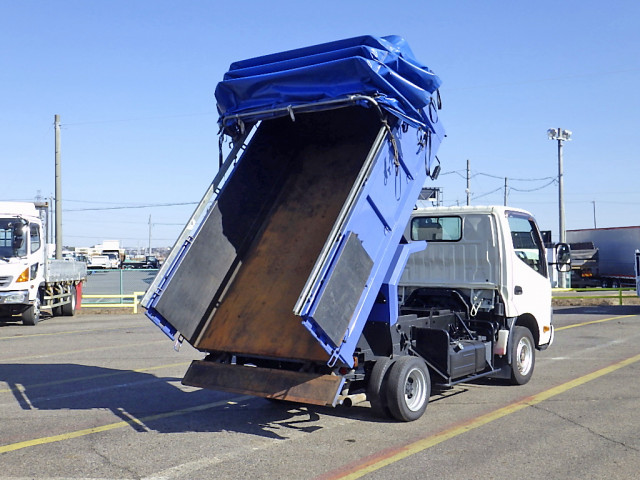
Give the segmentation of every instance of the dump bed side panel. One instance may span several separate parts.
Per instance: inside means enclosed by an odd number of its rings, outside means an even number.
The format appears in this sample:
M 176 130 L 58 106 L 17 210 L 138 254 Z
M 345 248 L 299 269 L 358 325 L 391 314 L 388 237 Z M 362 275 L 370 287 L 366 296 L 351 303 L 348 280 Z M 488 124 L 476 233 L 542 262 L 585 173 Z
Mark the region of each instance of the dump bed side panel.
M 266 127 L 248 147 L 226 184 L 223 191 L 190 242 L 185 245 L 186 251 L 154 306 L 151 310 L 165 319 L 192 344 L 201 332 L 205 319 L 211 312 L 223 289 L 242 261 L 261 225 L 262 218 L 266 215 L 278 194 L 288 168 L 289 156 L 286 149 L 289 145 L 271 143 L 272 136 Z
M 288 117 L 263 122 L 185 255 L 170 279 L 154 309 L 182 333 L 196 348 L 209 351 L 222 351 L 279 358 L 300 359 L 327 362 L 328 353 L 302 325 L 300 317 L 294 315 L 293 308 L 328 238 L 382 126 L 376 110 L 352 107 L 297 116 L 295 123 Z
M 341 229 L 342 235 L 336 255 L 324 265 L 326 270 L 320 273 L 309 292 L 298 301 L 297 307 L 307 327 L 331 355 L 330 364 L 338 362 L 352 365 L 354 350 L 379 294 L 382 284 L 390 269 L 413 207 L 427 176 L 426 166 L 434 157 L 440 142 L 442 131 L 437 124 L 434 133 L 414 128 L 400 121 L 390 122 L 387 134 L 370 165 L 368 173 L 357 190 L 357 196 Z M 346 302 L 345 291 L 349 298 L 348 302 L 349 308 L 337 308 L 341 302 Z

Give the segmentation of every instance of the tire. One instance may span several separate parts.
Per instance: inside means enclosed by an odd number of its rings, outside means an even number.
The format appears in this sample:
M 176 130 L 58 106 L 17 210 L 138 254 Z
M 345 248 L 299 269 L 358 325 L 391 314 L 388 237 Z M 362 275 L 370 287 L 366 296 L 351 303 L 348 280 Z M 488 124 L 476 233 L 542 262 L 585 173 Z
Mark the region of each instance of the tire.
M 380 357 L 375 363 L 371 371 L 367 387 L 367 398 L 371 405 L 373 412 L 378 416 L 389 418 L 392 417 L 391 412 L 387 404 L 386 395 L 386 386 L 389 370 L 393 363 L 392 359 L 385 357 Z
M 395 419 L 408 422 L 416 420 L 422 416 L 426 409 L 429 401 L 431 386 L 429 372 L 425 363 L 421 358 L 412 356 L 404 356 L 395 361 L 391 368 L 386 386 L 386 398 L 390 412 Z
M 40 318 L 41 308 L 41 302 L 40 297 L 38 294 L 33 304 L 26 310 L 22 313 L 22 321 L 24 325 L 33 326 L 37 325 Z
M 69 302 L 61 306 L 62 315 L 67 316 L 75 316 L 77 298 L 76 293 L 76 287 L 71 285 L 70 292 L 70 298 Z
M 528 328 L 519 326 L 515 326 L 512 331 L 513 339 L 511 349 L 511 383 L 515 385 L 523 385 L 529 382 L 533 373 L 535 365 L 535 345 L 532 334 Z

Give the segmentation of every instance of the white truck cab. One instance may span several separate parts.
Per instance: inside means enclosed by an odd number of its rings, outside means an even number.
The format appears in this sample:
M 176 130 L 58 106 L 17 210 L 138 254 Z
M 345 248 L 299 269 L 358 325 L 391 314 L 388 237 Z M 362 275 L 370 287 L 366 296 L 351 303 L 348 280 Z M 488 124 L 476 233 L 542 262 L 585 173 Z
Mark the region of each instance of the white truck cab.
M 74 315 L 81 292 L 79 285 L 86 277 L 86 265 L 81 262 L 48 259 L 47 248 L 43 233 L 43 221 L 34 203 L 22 202 L 0 202 L 0 318 L 21 314 L 23 324 L 34 325 L 39 321 L 41 306 L 52 307 L 52 314 L 61 313 L 65 315 Z
M 415 304 L 416 292 L 424 304 L 456 309 L 463 305 L 470 317 L 495 322 L 500 333 L 494 347 L 494 355 L 505 355 L 513 371 L 525 373 L 514 381 L 524 384 L 532 373 L 534 361 L 534 349 L 545 349 L 554 341 L 554 331 L 552 323 L 551 286 L 545 247 L 533 216 L 528 212 L 516 208 L 497 206 L 433 207 L 426 202 L 419 201 L 405 232 L 405 237 L 409 242 L 427 241 L 426 249 L 411 255 L 400 282 L 400 294 L 405 300 L 411 296 Z M 519 335 L 514 340 L 515 327 L 522 327 L 530 331 L 530 340 Z
M 42 233 L 42 222 L 34 203 L 12 202 L 1 202 L 0 207 L 0 312 L 7 314 L 25 313 L 29 315 L 35 309 L 39 310 L 41 303 L 38 298 L 40 289 L 44 284 L 45 248 Z

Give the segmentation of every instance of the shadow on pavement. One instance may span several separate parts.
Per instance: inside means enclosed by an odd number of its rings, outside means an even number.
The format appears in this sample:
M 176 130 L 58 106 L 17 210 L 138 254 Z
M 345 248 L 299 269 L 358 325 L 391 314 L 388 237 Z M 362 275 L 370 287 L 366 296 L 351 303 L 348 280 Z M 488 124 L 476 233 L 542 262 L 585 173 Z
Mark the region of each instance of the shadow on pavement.
M 10 391 L 0 389 L 0 398 L 7 402 L 7 396 L 12 394 L 16 401 L 23 410 L 56 410 L 63 411 L 107 409 L 119 419 L 128 423 L 130 428 L 143 432 L 150 431 L 165 433 L 233 431 L 277 439 L 286 439 L 292 431 L 311 433 L 324 427 L 318 423 L 320 415 L 341 416 L 375 422 L 391 420 L 376 418 L 370 408 L 318 407 L 277 402 L 255 397 L 240 399 L 238 395 L 208 390 L 184 390 L 179 387 L 180 378 L 158 377 L 148 373 L 72 364 L 8 364 L 0 366 L 0 382 L 6 382 Z M 74 420 L 70 414 L 69 424 L 73 424 Z
M 554 307 L 554 312 L 558 313 L 567 314 L 598 315 L 609 315 L 613 316 L 622 315 L 640 315 L 640 305 L 601 305 L 599 306 L 582 306 L 560 307 Z

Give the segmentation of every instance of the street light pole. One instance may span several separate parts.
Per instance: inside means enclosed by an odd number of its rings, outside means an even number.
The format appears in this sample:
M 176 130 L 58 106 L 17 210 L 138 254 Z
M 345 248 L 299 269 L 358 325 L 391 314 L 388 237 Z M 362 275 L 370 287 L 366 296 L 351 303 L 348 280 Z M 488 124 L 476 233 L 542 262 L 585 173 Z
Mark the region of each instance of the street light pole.
M 547 132 L 549 139 L 558 141 L 558 192 L 559 214 L 559 243 L 566 243 L 565 212 L 564 208 L 563 187 L 563 141 L 569 141 L 572 134 L 572 131 L 559 128 L 557 129 L 549 129 Z M 564 273 L 560 273 L 559 278 L 559 285 L 562 289 L 566 287 L 566 276 Z
M 562 139 L 558 137 L 558 191 L 559 213 L 559 240 L 561 244 L 566 242 L 565 213 L 564 207 L 563 186 L 563 154 L 563 146 Z

